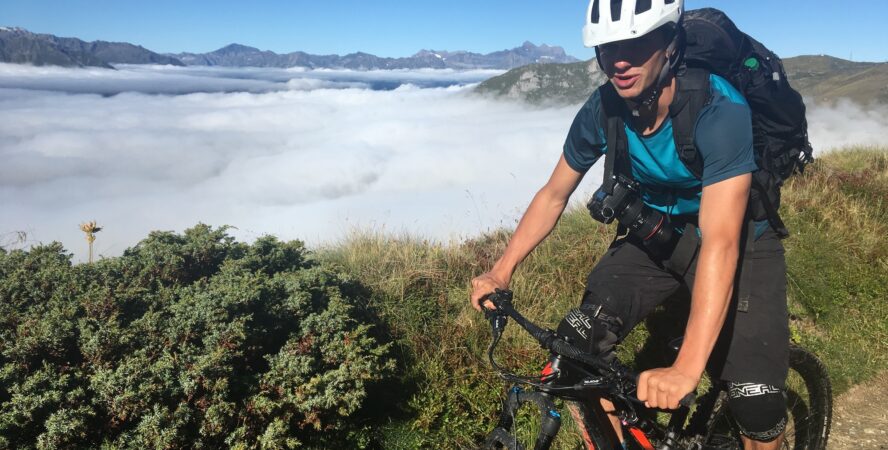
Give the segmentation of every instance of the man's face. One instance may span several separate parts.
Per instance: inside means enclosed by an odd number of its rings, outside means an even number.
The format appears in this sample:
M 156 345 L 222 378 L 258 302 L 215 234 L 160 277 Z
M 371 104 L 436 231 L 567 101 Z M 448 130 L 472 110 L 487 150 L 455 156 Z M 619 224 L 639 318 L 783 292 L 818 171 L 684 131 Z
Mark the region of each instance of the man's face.
M 665 62 L 665 55 L 667 43 L 664 34 L 659 31 L 655 31 L 638 38 L 610 43 L 599 46 L 599 55 L 606 74 L 620 96 L 629 99 L 638 97 L 642 92 L 656 81 Z

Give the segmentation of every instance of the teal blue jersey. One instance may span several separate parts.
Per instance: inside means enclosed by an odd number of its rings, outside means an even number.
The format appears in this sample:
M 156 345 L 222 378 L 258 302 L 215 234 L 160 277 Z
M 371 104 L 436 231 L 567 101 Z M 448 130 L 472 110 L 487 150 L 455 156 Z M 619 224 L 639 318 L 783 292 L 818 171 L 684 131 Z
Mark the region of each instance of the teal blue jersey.
M 630 120 L 624 120 L 633 178 L 641 184 L 643 201 L 649 206 L 667 214 L 676 215 L 698 214 L 702 187 L 757 170 L 753 150 L 753 138 L 750 108 L 741 94 L 724 79 L 716 75 L 710 75 L 712 99 L 701 111 L 695 123 L 694 137 L 696 146 L 703 161 L 702 179 L 695 178 L 679 158 L 673 137 L 672 122 L 669 117 L 652 133 L 646 136 L 631 127 Z M 601 100 L 597 90 L 582 107 L 573 122 L 564 145 L 564 157 L 569 166 L 583 174 L 606 152 L 606 133 L 601 127 Z

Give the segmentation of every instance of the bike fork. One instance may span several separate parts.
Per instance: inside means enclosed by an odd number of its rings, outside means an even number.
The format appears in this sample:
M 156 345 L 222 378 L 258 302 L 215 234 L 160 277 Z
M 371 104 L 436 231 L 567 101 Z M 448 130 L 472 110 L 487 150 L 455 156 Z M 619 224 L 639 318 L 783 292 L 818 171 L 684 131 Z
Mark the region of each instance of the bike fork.
M 513 425 L 513 419 L 523 403 L 531 402 L 537 406 L 541 414 L 541 428 L 534 446 L 534 450 L 548 450 L 561 425 L 561 415 L 557 410 L 551 396 L 543 392 L 533 391 L 528 392 L 517 386 L 513 385 L 503 403 L 503 407 L 497 429 L 493 430 L 495 435 L 514 436 L 509 433 Z M 498 432 L 502 429 L 505 433 Z
M 679 450 L 679 440 L 680 434 L 678 430 L 682 429 L 689 413 L 689 408 L 683 407 L 671 416 L 667 429 L 667 430 L 661 443 L 657 448 L 657 450 Z

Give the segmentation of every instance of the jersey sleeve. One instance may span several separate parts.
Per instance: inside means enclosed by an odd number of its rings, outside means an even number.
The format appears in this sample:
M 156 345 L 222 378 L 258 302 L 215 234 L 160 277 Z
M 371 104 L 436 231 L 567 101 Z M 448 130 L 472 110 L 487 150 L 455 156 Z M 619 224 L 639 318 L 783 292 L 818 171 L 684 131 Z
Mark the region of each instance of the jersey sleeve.
M 606 143 L 604 133 L 600 125 L 601 103 L 598 91 L 596 91 L 581 108 L 575 117 L 569 131 L 563 147 L 563 154 L 568 165 L 577 172 L 584 173 L 606 152 Z
M 725 96 L 715 96 L 710 104 L 702 110 L 696 124 L 695 137 L 695 144 L 703 160 L 702 187 L 757 170 L 753 150 L 753 138 L 750 108 L 744 103 L 736 102 Z

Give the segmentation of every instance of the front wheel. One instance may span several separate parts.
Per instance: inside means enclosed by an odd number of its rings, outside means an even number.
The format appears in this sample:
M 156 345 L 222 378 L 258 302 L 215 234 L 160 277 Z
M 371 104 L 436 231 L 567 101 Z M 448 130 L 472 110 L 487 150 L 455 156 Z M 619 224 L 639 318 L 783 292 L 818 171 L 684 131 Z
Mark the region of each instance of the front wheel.
M 822 450 L 826 448 L 832 418 L 832 398 L 831 385 L 825 366 L 813 353 L 791 344 L 789 356 L 789 372 L 786 384 L 787 408 L 787 423 L 781 448 L 788 450 Z M 743 449 L 738 427 L 727 407 L 726 392 L 721 391 L 715 404 L 709 425 L 705 448 L 736 450 Z

